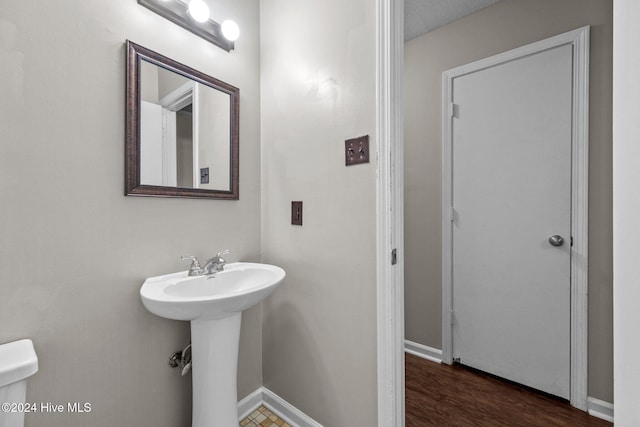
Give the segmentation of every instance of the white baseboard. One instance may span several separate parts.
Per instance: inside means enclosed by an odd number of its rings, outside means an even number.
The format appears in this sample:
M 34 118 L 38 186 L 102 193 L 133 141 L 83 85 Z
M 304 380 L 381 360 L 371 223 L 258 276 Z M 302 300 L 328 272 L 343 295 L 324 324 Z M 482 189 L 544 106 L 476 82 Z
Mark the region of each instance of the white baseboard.
M 587 401 L 587 410 L 589 414 L 593 416 L 607 421 L 614 422 L 614 404 L 594 398 L 588 396 Z
M 434 348 L 407 340 L 405 340 L 405 352 L 409 353 L 414 355 L 431 361 L 437 363 L 442 363 L 442 350 Z
M 239 420 L 242 420 L 248 416 L 257 409 L 263 404 L 263 395 L 262 386 L 255 391 L 238 402 L 238 408 Z
M 239 421 L 245 418 L 262 405 L 269 409 L 293 427 L 323 427 L 323 426 L 279 396 L 265 387 L 261 387 L 240 401 L 238 404 Z

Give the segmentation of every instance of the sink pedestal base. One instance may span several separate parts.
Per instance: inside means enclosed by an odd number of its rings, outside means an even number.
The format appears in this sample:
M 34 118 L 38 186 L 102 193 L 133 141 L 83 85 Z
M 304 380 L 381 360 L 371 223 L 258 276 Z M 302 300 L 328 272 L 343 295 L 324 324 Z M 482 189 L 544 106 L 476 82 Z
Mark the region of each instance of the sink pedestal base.
M 239 422 L 237 408 L 237 373 L 239 338 L 241 321 L 241 312 L 228 317 L 214 320 L 191 320 L 193 405 L 192 420 L 192 427 L 222 427 L 237 426 Z

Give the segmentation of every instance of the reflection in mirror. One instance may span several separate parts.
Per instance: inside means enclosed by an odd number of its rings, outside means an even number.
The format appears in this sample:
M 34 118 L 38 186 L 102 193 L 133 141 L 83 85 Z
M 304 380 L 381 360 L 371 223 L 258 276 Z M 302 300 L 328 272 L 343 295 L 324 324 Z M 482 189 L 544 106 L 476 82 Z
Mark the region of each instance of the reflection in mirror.
M 205 75 L 132 43 L 128 41 L 129 51 L 129 83 L 134 86 L 128 91 L 127 144 L 127 194 L 178 197 L 196 197 L 238 199 L 238 89 Z
M 193 81 L 176 73 L 157 66 L 146 61 L 141 62 L 141 184 L 148 185 L 175 186 L 185 188 L 203 188 L 215 190 L 229 191 L 231 186 L 229 163 L 230 153 L 230 95 Z M 201 115 L 207 119 L 200 120 Z

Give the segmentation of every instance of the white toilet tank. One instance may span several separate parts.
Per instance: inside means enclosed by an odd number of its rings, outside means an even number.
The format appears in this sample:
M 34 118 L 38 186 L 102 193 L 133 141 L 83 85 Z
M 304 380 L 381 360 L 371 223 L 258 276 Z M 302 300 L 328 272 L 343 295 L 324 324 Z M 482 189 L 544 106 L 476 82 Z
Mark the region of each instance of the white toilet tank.
M 0 410 L 0 427 L 23 427 L 24 423 L 24 406 L 26 395 L 26 379 L 38 371 L 38 360 L 31 339 L 24 339 L 0 345 L 0 404 L 2 407 Z

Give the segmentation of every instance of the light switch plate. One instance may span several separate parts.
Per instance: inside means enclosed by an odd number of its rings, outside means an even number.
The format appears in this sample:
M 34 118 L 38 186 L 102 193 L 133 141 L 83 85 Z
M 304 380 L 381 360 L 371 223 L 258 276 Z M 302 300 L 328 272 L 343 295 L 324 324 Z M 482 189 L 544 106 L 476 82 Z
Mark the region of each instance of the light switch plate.
M 369 136 L 365 135 L 357 138 L 349 139 L 345 141 L 345 165 L 349 166 L 362 163 L 369 163 Z
M 292 201 L 291 204 L 291 224 L 294 225 L 302 225 L 303 203 L 302 201 Z
M 209 168 L 207 167 L 205 168 L 201 168 L 200 171 L 200 183 L 203 184 L 208 184 L 209 182 Z

